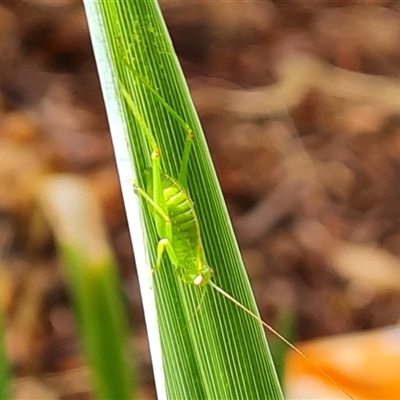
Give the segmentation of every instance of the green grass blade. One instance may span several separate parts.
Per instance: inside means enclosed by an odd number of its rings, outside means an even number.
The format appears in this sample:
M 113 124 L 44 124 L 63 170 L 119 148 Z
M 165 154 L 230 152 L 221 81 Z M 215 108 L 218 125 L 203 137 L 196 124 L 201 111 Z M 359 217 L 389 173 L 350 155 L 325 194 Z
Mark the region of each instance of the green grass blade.
M 76 319 L 85 355 L 93 373 L 93 382 L 99 399 L 107 399 L 132 400 L 134 387 L 134 377 L 132 372 L 128 340 L 127 316 L 123 304 L 122 292 L 118 277 L 116 264 L 106 237 L 100 214 L 100 208 L 92 193 L 89 185 L 82 179 L 67 175 L 58 175 L 47 179 L 40 188 L 38 199 L 44 214 L 54 231 L 64 270 L 72 297 L 76 314 Z
M 6 350 L 5 337 L 5 324 L 3 310 L 0 310 L 0 400 L 7 400 L 11 398 L 11 372 Z
M 256 310 L 252 294 L 203 134 L 157 3 L 153 1 L 133 1 L 127 2 L 105 1 L 92 2 L 88 0 L 85 4 L 113 138 L 135 253 L 145 310 L 159 398 L 186 399 L 281 399 L 282 395 L 263 331 L 257 322 L 210 287 L 206 289 L 185 285 L 178 279 L 166 256 L 161 270 L 150 277 L 150 270 L 155 262 L 155 253 L 158 240 L 152 218 L 147 207 L 135 197 L 129 179 L 136 178 L 141 186 L 145 186 L 145 171 L 151 166 L 150 149 L 142 131 L 119 90 L 119 80 L 129 92 L 162 151 L 162 169 L 172 176 L 177 177 L 184 147 L 185 133 L 178 121 L 170 115 L 154 93 L 123 62 L 125 56 L 132 67 L 193 129 L 195 137 L 189 165 L 188 184 L 199 218 L 206 255 L 210 265 L 215 271 L 214 282 L 252 310 Z M 198 313 L 194 313 L 205 291 L 206 292 Z M 154 310 L 152 286 L 153 281 L 156 306 Z M 158 337 L 161 337 L 162 359 L 159 350 Z M 164 374 L 167 388 L 164 392 Z

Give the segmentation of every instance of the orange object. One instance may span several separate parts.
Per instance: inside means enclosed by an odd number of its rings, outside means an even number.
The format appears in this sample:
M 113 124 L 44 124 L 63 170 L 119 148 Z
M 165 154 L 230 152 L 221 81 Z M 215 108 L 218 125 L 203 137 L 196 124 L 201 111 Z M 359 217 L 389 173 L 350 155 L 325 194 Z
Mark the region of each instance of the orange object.
M 307 355 L 313 362 L 330 376 L 356 400 L 400 399 L 400 326 L 395 326 L 368 332 L 343 335 L 298 344 L 297 347 Z M 309 363 L 290 350 L 287 355 L 285 371 L 285 380 L 284 384 L 286 399 L 349 399 L 338 387 L 329 381 Z

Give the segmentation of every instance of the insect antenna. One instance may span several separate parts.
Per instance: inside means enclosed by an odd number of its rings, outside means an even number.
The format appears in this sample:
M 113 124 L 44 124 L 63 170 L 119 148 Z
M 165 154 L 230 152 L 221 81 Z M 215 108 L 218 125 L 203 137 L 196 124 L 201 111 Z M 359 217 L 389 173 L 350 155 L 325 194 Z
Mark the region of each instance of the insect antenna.
M 355 400 L 351 395 L 330 376 L 300 350 L 287 339 L 283 336 L 270 325 L 265 322 L 258 316 L 253 312 L 213 282 L 209 281 L 210 286 L 222 295 L 244 311 L 249 315 L 255 319 L 282 341 L 300 356 L 303 358 L 328 380 L 332 383 L 347 396 L 351 399 Z

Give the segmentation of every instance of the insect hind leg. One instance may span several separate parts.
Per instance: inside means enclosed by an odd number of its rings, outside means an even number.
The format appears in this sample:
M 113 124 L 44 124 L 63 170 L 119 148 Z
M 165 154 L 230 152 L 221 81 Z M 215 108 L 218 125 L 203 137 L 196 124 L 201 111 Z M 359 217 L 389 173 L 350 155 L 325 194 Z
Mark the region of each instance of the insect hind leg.
M 168 239 L 162 239 L 158 242 L 157 249 L 157 255 L 156 264 L 152 269 L 152 273 L 154 273 L 156 271 L 160 270 L 161 266 L 162 255 L 163 255 L 165 248 L 169 242 Z
M 167 111 L 184 130 L 186 135 L 185 144 L 179 174 L 179 181 L 187 190 L 187 175 L 188 165 L 193 139 L 193 131 L 190 126 L 145 78 L 139 74 L 133 66 L 128 61 L 126 52 L 123 47 L 122 38 L 119 38 L 119 50 L 122 62 L 142 85 L 147 88 Z M 136 118 L 144 130 L 153 150 L 153 155 L 157 154 L 157 145 L 153 136 L 148 129 L 134 104 L 131 97 L 124 87 L 120 84 L 122 87 L 122 92 Z M 152 155 L 153 161 L 154 163 L 154 159 Z

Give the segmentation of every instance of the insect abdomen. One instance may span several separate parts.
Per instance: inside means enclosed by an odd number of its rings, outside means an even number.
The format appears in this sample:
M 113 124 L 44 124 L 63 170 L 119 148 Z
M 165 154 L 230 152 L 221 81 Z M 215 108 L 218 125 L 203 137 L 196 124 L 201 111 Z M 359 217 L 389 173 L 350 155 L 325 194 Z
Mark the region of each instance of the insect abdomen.
M 177 181 L 164 173 L 162 182 L 164 199 L 168 210 L 168 214 L 171 220 L 174 250 L 179 262 L 179 266 L 183 268 L 191 268 L 196 267 L 196 261 L 198 257 L 198 251 L 200 244 L 200 236 L 197 216 L 192 202 L 183 186 Z

